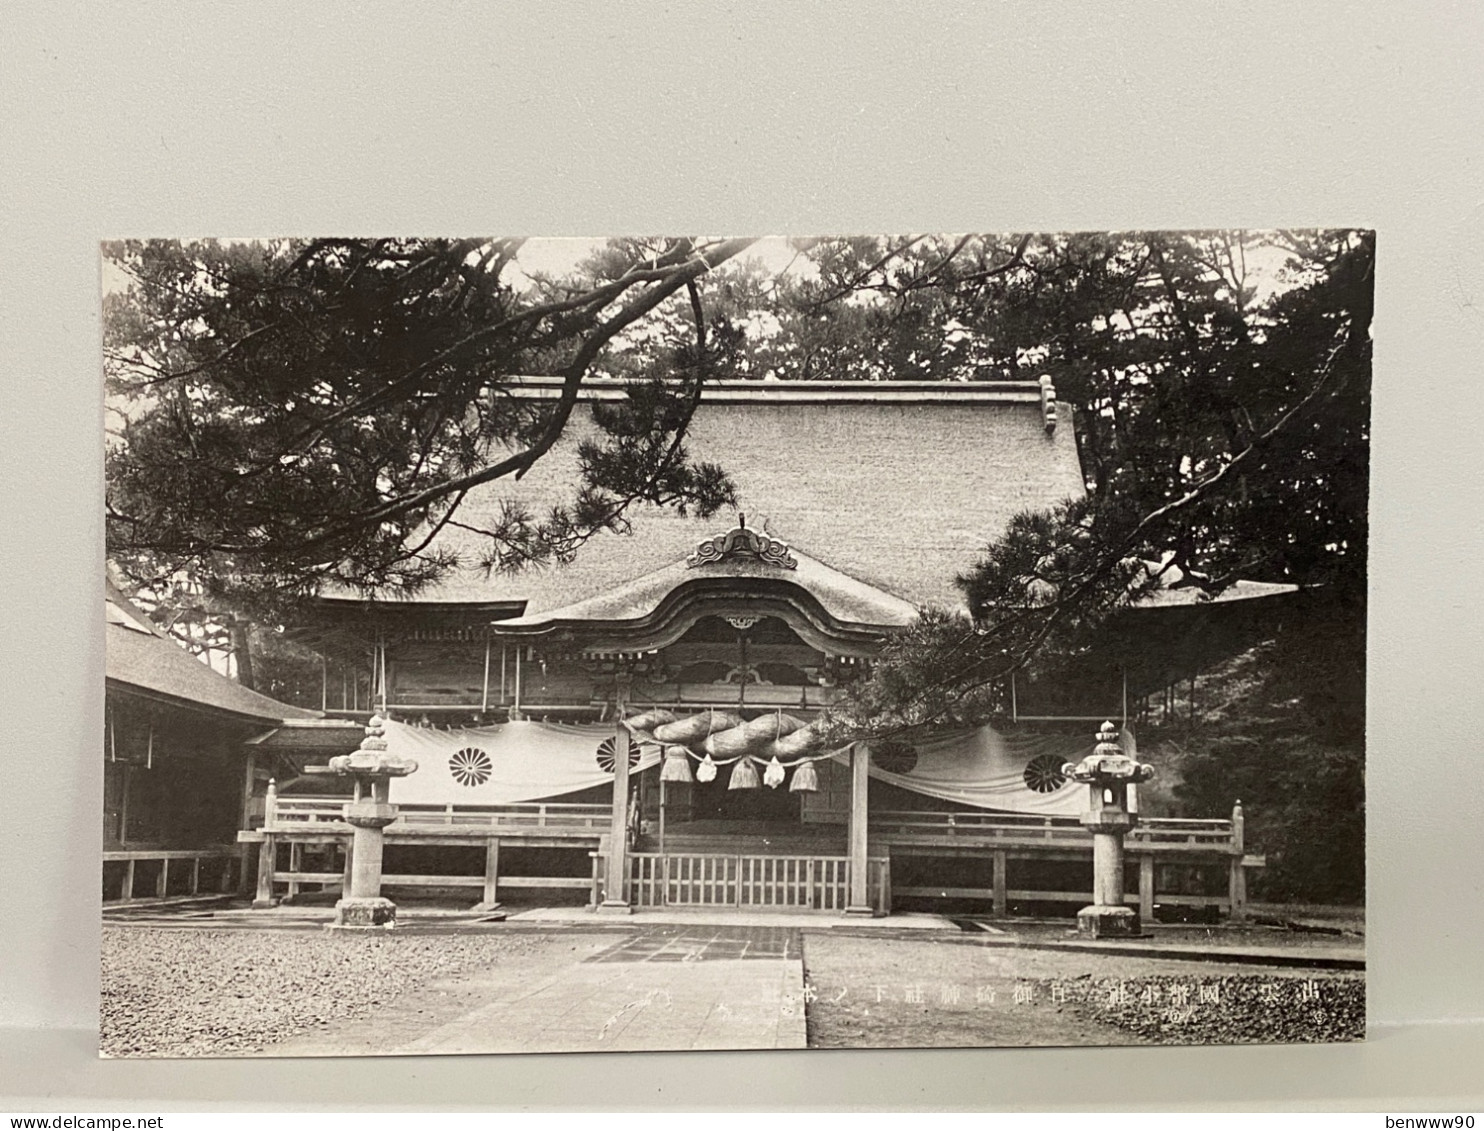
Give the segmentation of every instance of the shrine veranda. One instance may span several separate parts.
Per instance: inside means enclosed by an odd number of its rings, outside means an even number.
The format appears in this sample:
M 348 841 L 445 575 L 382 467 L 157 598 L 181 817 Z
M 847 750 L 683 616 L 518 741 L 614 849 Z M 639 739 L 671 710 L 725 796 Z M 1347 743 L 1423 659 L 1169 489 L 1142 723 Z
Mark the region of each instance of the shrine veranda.
M 244 690 L 180 653 L 191 674 L 163 654 L 173 646 L 114 594 L 110 601 L 104 897 L 108 905 L 234 894 L 261 908 L 341 891 L 353 871 L 346 779 L 305 772 L 358 749 L 371 717 L 386 718 L 389 749 L 420 764 L 391 785 L 381 888 L 491 911 L 510 904 L 578 904 L 600 913 L 689 906 L 882 918 L 909 910 L 990 916 L 1068 916 L 1094 899 L 1086 788 L 1062 771 L 1091 753 L 1104 721 L 1131 756 L 1140 725 L 1174 687 L 1270 632 L 1292 587 L 1239 582 L 1215 600 L 1197 602 L 1191 589 L 1167 588 L 1115 620 L 1102 653 L 1067 678 L 1008 685 L 1009 716 L 973 733 L 940 736 L 909 752 L 809 746 L 809 726 L 923 608 L 961 603 L 952 582 L 1017 511 L 1053 504 L 1084 489 L 1073 428 L 1048 382 L 986 385 L 726 383 L 708 391 L 691 429 L 698 454 L 725 465 L 739 483 L 738 513 L 702 520 L 656 509 L 637 514 L 627 535 L 600 534 L 569 564 L 503 578 L 466 570 L 411 600 L 383 601 L 328 591 L 293 635 L 322 657 L 319 709 L 292 708 Z M 1189 818 L 1146 818 L 1136 815 L 1123 843 L 1123 886 L 1141 922 L 1196 916 L 1247 917 L 1247 876 L 1265 860 L 1247 840 L 1241 808 Z M 537 508 L 563 488 L 585 426 L 579 413 L 570 435 L 517 486 L 495 483 L 466 503 L 472 527 L 510 498 Z M 551 397 L 553 382 L 526 378 L 520 395 Z M 663 731 L 699 719 L 689 740 L 666 742 Z M 582 393 L 588 404 L 622 394 L 598 383 Z

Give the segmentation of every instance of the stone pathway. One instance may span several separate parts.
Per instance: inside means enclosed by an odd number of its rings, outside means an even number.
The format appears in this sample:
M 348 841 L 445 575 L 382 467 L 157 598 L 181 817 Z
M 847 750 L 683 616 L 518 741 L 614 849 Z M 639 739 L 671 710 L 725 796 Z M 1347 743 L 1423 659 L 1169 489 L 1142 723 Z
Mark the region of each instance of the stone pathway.
M 799 932 L 777 927 L 644 927 L 615 941 L 611 937 L 593 944 L 557 969 L 532 978 L 534 971 L 497 967 L 467 974 L 410 992 L 373 1017 L 337 1025 L 263 1049 L 262 1056 L 386 1054 L 390 1055 L 558 1052 L 776 1049 L 807 1047 Z

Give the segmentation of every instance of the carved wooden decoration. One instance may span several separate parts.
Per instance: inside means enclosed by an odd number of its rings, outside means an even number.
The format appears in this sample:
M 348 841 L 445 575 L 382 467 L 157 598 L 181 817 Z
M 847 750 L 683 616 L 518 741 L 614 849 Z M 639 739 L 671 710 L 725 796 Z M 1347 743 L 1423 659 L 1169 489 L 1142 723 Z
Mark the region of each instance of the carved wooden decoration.
M 726 533 L 706 539 L 699 543 L 695 552 L 687 557 L 687 566 L 692 568 L 722 561 L 730 557 L 747 556 L 754 557 L 766 564 L 785 569 L 797 569 L 797 563 L 787 544 L 764 533 L 746 528 L 745 515 L 739 515 L 739 525 Z
M 1045 429 L 1048 434 L 1053 433 L 1057 424 L 1057 408 L 1056 393 L 1052 379 L 1049 375 L 1042 375 L 1039 379 L 1041 394 L 1041 405 L 1043 413 L 1043 421 Z

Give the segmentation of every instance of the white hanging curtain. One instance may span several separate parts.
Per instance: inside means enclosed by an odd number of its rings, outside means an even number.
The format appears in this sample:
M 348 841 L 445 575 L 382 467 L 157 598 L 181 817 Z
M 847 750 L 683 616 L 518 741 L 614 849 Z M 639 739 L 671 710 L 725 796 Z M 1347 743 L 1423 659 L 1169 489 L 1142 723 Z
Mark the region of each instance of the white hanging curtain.
M 917 763 L 905 772 L 892 772 L 872 761 L 870 775 L 889 784 L 932 797 L 985 809 L 1026 814 L 1076 816 L 1086 808 L 1086 787 L 1061 777 L 1060 768 L 1066 762 L 1076 763 L 1091 753 L 1096 743 L 1092 736 L 1024 733 L 1005 734 L 987 725 L 974 730 L 940 737 L 916 744 Z M 1125 730 L 1120 740 L 1126 753 L 1134 754 L 1133 735 Z
M 488 727 L 440 730 L 392 721 L 385 726 L 388 751 L 418 761 L 418 771 L 391 781 L 391 800 L 397 804 L 480 805 L 509 804 L 559 796 L 613 783 L 614 725 L 574 725 L 529 721 L 515 721 Z M 659 749 L 632 743 L 630 756 L 639 755 L 630 772 L 637 772 L 660 762 Z

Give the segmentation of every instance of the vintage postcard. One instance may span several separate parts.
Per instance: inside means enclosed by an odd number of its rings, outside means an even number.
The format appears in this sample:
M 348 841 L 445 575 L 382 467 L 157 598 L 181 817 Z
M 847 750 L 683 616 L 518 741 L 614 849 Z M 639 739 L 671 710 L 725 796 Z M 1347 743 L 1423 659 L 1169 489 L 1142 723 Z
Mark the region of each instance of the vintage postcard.
M 659 1050 L 1349 1041 L 1365 1035 L 1365 623 L 1374 233 L 1354 230 L 1216 230 L 781 238 L 127 240 L 103 245 L 108 549 L 101 1052 L 114 1057 L 361 1055 Z

